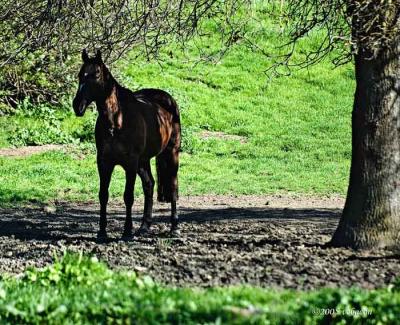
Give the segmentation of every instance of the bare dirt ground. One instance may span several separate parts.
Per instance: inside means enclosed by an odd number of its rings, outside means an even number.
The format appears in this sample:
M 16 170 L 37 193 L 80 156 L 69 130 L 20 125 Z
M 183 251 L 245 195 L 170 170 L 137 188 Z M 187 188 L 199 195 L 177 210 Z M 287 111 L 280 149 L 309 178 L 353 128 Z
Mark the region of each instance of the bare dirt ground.
M 52 144 L 47 144 L 49 145 L 31 146 L 27 146 L 15 148 L 0 148 L 0 158 L 1 156 L 8 157 L 22 157 L 40 153 L 53 150 L 59 150 L 66 146 L 62 145 Z
M 357 252 L 349 249 L 325 248 L 324 243 L 328 242 L 337 225 L 344 202 L 340 197 L 323 198 L 276 196 L 205 196 L 201 197 L 184 197 L 180 198 L 181 235 L 178 239 L 167 237 L 169 226 L 169 206 L 156 204 L 154 224 L 150 235 L 131 242 L 120 241 L 124 219 L 124 208 L 122 204 L 111 205 L 108 225 L 110 242 L 103 244 L 96 243 L 95 238 L 98 227 L 98 203 L 72 204 L 60 203 L 53 206 L 0 209 L 0 272 L 20 273 L 28 266 L 43 266 L 51 262 L 55 254 L 61 255 L 64 250 L 79 251 L 95 255 L 113 268 L 134 270 L 140 273 L 148 274 L 158 281 L 168 284 L 199 286 L 247 284 L 284 288 L 311 289 L 321 287 L 343 287 L 356 286 L 371 288 L 384 286 L 400 275 L 400 253 L 384 251 Z M 143 201 L 139 200 L 135 203 L 135 228 L 139 225 Z

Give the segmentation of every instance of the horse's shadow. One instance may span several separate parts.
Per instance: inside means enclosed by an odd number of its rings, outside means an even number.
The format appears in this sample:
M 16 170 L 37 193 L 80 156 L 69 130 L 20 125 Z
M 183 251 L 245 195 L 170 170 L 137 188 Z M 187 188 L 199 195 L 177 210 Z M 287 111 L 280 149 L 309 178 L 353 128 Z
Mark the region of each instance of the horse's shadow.
M 14 208 L 0 209 L 0 237 L 8 237 L 26 241 L 32 240 L 43 241 L 95 241 L 99 218 L 97 209 L 84 207 L 58 206 L 56 212 L 47 212 L 39 208 Z M 180 208 L 180 222 L 183 228 L 187 225 L 213 224 L 223 222 L 229 225 L 229 221 L 242 221 L 247 224 L 255 221 L 267 224 L 273 222 L 281 224 L 306 225 L 310 221 L 323 227 L 331 228 L 336 226 L 341 210 L 337 209 L 316 208 L 311 209 L 275 208 L 239 208 L 228 207 L 224 208 L 212 208 L 202 209 Z M 108 228 L 110 232 L 122 232 L 124 218 L 124 210 L 122 206 L 118 211 L 114 210 L 108 214 Z M 157 208 L 154 214 L 154 224 L 169 226 L 169 209 L 163 208 Z M 137 210 L 134 217 L 134 227 L 138 227 L 142 217 Z

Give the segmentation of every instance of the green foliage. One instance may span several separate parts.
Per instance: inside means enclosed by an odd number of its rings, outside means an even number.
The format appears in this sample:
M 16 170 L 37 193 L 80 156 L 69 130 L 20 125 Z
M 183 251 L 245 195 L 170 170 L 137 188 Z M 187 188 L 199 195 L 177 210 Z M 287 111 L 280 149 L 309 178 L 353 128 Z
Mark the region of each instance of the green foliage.
M 25 273 L 23 279 L 32 283 L 36 282 L 43 287 L 50 287 L 55 285 L 72 286 L 83 284 L 90 286 L 94 286 L 94 280 L 106 281 L 111 275 L 111 271 L 107 269 L 105 265 L 101 263 L 96 263 L 98 262 L 97 258 L 93 257 L 89 259 L 81 254 L 77 255 L 69 254 L 65 254 L 60 261 L 56 255 L 55 259 L 55 263 L 49 267 L 39 270 L 32 268 L 28 268 Z
M 61 127 L 63 117 L 57 114 L 56 108 L 43 104 L 33 105 L 27 97 L 18 107 L 18 108 L 15 112 L 15 119 L 17 122 L 14 127 L 14 131 L 8 135 L 8 140 L 11 145 L 18 146 L 29 145 L 58 144 L 75 143 L 77 142 L 73 136 L 63 131 Z
M 19 103 L 17 107 L 12 114 L 4 118 L 3 121 L 12 121 L 12 124 L 4 123 L 8 134 L 6 138 L 7 144 L 15 147 L 30 145 L 57 144 L 65 144 L 94 143 L 94 132 L 96 116 L 93 112 L 89 111 L 84 118 L 77 119 L 74 115 L 71 108 L 68 103 L 63 102 L 61 106 L 55 106 L 47 104 L 33 104 L 29 98 L 27 98 Z
M 94 114 L 87 113 L 85 118 L 83 120 L 82 118 L 82 123 L 77 128 L 73 129 L 72 130 L 71 135 L 73 138 L 78 140 L 83 143 L 94 143 L 95 139 L 95 131 L 96 115 Z
M 12 107 L 16 108 L 21 102 L 29 98 L 33 103 L 38 104 L 48 103 L 55 104 L 61 104 L 67 94 L 71 89 L 72 82 L 75 78 L 77 68 L 75 59 L 66 55 L 60 60 L 61 53 L 57 51 L 43 51 L 37 50 L 35 54 L 24 51 L 26 53 L 19 53 L 23 60 L 4 65 L 0 67 L 0 113 L 10 113 L 14 111 Z M 14 40 L 10 40 L 8 44 L 3 44 L 2 50 L 0 50 L 0 55 L 4 55 L 4 51 L 9 51 L 12 47 L 17 46 Z
M 155 283 L 148 276 L 138 276 L 133 272 L 118 272 L 112 271 L 94 257 L 88 257 L 78 254 L 65 254 L 62 259 L 57 259 L 53 264 L 42 269 L 28 269 L 21 278 L 5 277 L 0 281 L 0 323 L 20 323 L 33 324 L 42 323 L 59 324 L 103 323 L 180 324 L 219 324 L 223 323 L 238 324 L 324 324 L 328 323 L 349 324 L 395 324 L 400 311 L 400 293 L 392 287 L 369 291 L 355 288 L 347 289 L 324 289 L 313 292 L 279 291 L 249 287 L 238 287 L 199 289 L 169 287 Z

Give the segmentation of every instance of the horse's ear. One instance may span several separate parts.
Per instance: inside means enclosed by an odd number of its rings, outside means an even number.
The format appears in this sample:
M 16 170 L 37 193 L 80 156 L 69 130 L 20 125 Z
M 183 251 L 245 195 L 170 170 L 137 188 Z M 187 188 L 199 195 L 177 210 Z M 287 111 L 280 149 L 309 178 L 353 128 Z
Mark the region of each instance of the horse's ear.
M 97 61 L 102 62 L 102 58 L 100 49 L 98 49 L 96 53 L 96 60 L 99 60 Z
M 83 62 L 87 62 L 89 59 L 87 52 L 86 48 L 85 50 L 84 48 L 82 51 L 82 58 Z

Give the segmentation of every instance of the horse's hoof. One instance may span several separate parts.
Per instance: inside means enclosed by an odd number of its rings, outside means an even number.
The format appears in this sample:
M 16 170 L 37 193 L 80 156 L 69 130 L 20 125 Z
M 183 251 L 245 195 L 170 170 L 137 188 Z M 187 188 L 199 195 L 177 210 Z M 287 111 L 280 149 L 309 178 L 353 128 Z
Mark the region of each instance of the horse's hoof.
M 179 237 L 181 234 L 180 230 L 177 228 L 172 228 L 170 231 L 169 235 L 171 236 L 169 237 Z
M 133 234 L 131 233 L 124 233 L 121 238 L 123 241 L 128 242 L 133 240 Z
M 97 242 L 100 243 L 106 243 L 108 239 L 107 233 L 105 232 L 98 232 L 97 235 Z
M 142 225 L 135 233 L 135 236 L 144 236 L 148 234 L 149 234 L 149 227 L 145 226 Z

